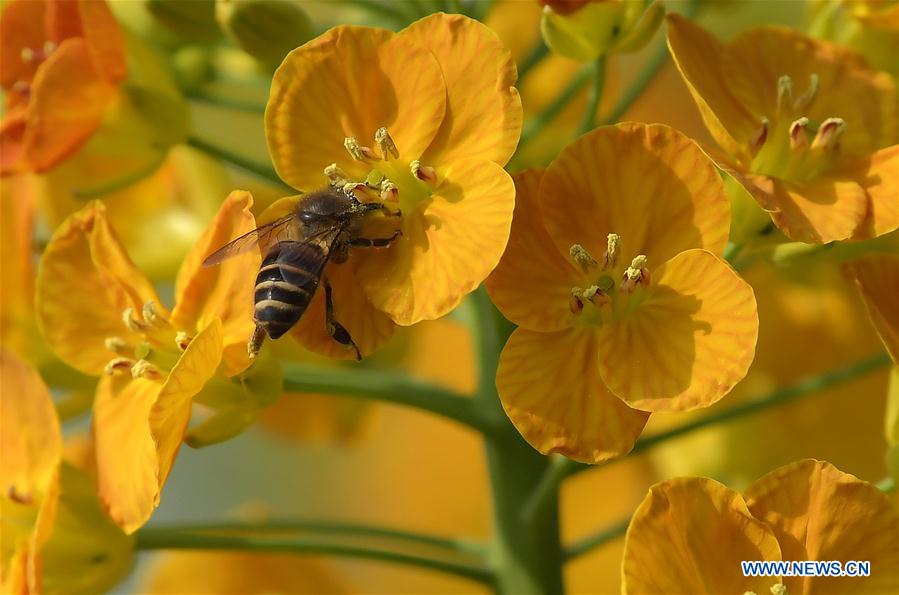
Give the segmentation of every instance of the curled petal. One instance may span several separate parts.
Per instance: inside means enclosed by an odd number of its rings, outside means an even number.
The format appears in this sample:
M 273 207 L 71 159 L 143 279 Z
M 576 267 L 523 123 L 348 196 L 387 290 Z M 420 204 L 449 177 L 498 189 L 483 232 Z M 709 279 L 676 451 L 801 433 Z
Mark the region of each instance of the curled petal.
M 68 218 L 55 232 L 45 250 L 38 269 L 35 300 L 38 319 L 47 342 L 63 361 L 86 374 L 100 375 L 112 355 L 103 345 L 106 337 L 139 338 L 126 328 L 122 321 L 122 313 L 128 307 L 139 313 L 146 301 L 153 301 L 158 305 L 159 299 L 151 283 L 132 263 L 108 222 L 103 203 L 93 202 Z
M 622 567 L 622 591 L 625 595 L 688 593 L 769 593 L 772 586 L 780 583 L 780 579 L 771 577 L 744 577 L 739 570 L 741 561 L 750 560 L 778 561 L 782 559 L 780 547 L 773 531 L 763 522 L 753 517 L 743 499 L 738 493 L 715 481 L 705 478 L 678 478 L 654 485 L 634 514 L 627 532 Z
M 753 515 L 770 526 L 779 540 L 785 560 L 865 560 L 871 563 L 871 577 L 784 577 L 785 584 L 789 593 L 886 593 L 899 591 L 899 515 L 887 495 L 872 485 L 840 471 L 828 463 L 808 459 L 782 467 L 761 478 L 746 491 L 746 501 Z
M 540 206 L 547 230 L 561 253 L 567 256 L 572 244 L 580 244 L 595 256 L 605 253 L 607 233 L 615 233 L 621 237 L 621 252 L 630 256 L 646 255 L 651 263 L 662 263 L 685 249 L 703 248 L 720 255 L 727 241 L 730 213 L 723 183 L 714 164 L 694 142 L 679 132 L 667 126 L 626 123 L 611 127 L 602 127 L 583 136 L 565 149 L 546 171 L 540 185 Z
M 752 288 L 723 261 L 706 251 L 689 249 L 663 265 L 654 276 L 648 295 L 632 314 L 603 328 L 598 359 L 602 377 L 612 391 L 633 407 L 649 411 L 684 411 L 711 405 L 730 391 L 746 374 L 754 356 L 758 330 L 757 306 Z
M 531 169 L 514 176 L 516 188 L 516 199 L 509 242 L 498 265 L 486 282 L 491 298 L 507 319 L 527 329 L 545 332 L 559 330 L 572 326 L 572 316 L 569 305 L 571 287 L 590 285 L 573 263 L 559 252 L 544 225 L 539 205 L 539 187 L 544 169 Z
M 338 26 L 291 52 L 274 75 L 265 121 L 268 145 L 277 172 L 290 186 L 310 191 L 328 182 L 321 170 L 333 161 L 356 179 L 364 179 L 369 170 L 359 162 L 351 159 L 344 147 L 345 137 L 356 137 L 363 146 L 372 143 L 376 130 L 382 126 L 388 129 L 404 160 L 418 159 L 435 136 L 443 120 L 446 103 L 446 89 L 439 65 L 431 53 L 411 40 L 385 30 L 362 27 Z
M 523 118 L 520 96 L 514 86 L 517 76 L 516 67 L 510 53 L 493 31 L 478 21 L 463 16 L 438 13 L 417 21 L 402 31 L 399 36 L 408 37 L 431 52 L 440 64 L 447 89 L 446 115 L 438 132 L 422 158 L 425 163 L 448 163 L 467 158 L 484 158 L 505 166 L 517 146 Z
M 846 266 L 861 294 L 871 319 L 883 343 L 895 363 L 899 364 L 899 292 L 899 257 L 883 255 L 879 256 L 870 256 Z
M 441 183 L 433 192 L 432 196 L 413 211 L 403 213 L 403 235 L 382 251 L 359 252 L 354 263 L 366 293 L 374 306 L 389 315 L 397 324 L 405 326 L 442 316 L 454 308 L 465 295 L 477 287 L 497 265 L 508 241 L 514 207 L 515 190 L 511 177 L 495 163 L 480 158 L 454 162 L 446 171 Z
M 881 236 L 899 228 L 899 145 L 894 145 L 875 152 L 873 155 L 850 166 L 841 172 L 857 182 L 866 191 L 868 198 L 868 211 L 863 225 L 857 229 L 853 239 L 866 239 Z
M 529 444 L 544 454 L 558 453 L 582 462 L 597 463 L 624 455 L 631 450 L 650 414 L 630 408 L 608 390 L 599 376 L 597 342 L 594 329 L 575 328 L 551 333 L 541 333 L 520 329 L 514 331 L 501 354 L 496 380 L 498 392 L 504 408 L 511 421 Z

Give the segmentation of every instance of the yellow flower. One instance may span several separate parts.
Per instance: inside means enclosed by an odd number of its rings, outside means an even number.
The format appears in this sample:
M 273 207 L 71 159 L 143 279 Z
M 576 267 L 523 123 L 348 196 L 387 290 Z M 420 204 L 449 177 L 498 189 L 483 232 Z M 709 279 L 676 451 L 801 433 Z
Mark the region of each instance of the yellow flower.
M 899 366 L 899 299 L 899 257 L 888 255 L 870 256 L 850 264 L 846 268 L 854 279 L 866 306 L 870 317 L 884 345 L 895 363 Z
M 2 488 L 0 504 L 0 577 L 4 593 L 41 593 L 100 592 L 109 589 L 129 571 L 133 556 L 133 542 L 102 513 L 91 478 L 62 463 L 63 448 L 60 426 L 49 391 L 36 371 L 9 351 L 0 348 L 0 411 L 2 422 L 0 461 Z
M 502 168 L 516 148 L 521 124 L 521 104 L 515 87 L 515 66 L 507 50 L 489 29 L 465 16 L 437 14 L 420 20 L 397 34 L 376 28 L 339 26 L 290 53 L 275 74 L 265 120 L 270 154 L 281 178 L 295 188 L 309 191 L 328 184 L 354 188 L 361 200 L 383 200 L 402 211 L 400 236 L 385 250 L 356 250 L 346 265 L 330 266 L 326 272 L 333 285 L 336 317 L 348 329 L 365 355 L 389 338 L 393 323 L 407 325 L 445 315 L 485 278 L 499 260 L 507 241 L 514 202 L 514 184 Z M 322 295 L 317 296 L 299 327 L 324 328 Z M 396 227 L 394 218 L 375 218 L 364 231 L 368 237 L 388 237 Z M 319 340 L 306 339 L 306 346 L 318 352 L 351 355 L 334 349 L 324 332 Z
M 509 248 L 487 284 L 493 299 L 505 316 L 519 326 L 503 349 L 496 383 L 507 414 L 526 439 L 541 452 L 558 452 L 580 461 L 599 462 L 628 452 L 652 411 L 682 411 L 708 406 L 722 397 L 745 375 L 754 354 L 758 323 L 753 291 L 719 256 L 727 241 L 729 210 L 722 183 L 714 165 L 691 140 L 664 125 L 625 124 L 597 129 L 570 145 L 543 173 L 531 170 L 518 178 L 518 198 Z
M 814 0 L 810 3 L 811 21 L 809 28 L 812 35 L 850 46 L 864 54 L 872 65 L 888 72 L 895 77 L 899 76 L 899 2 L 880 0 Z
M 703 116 L 708 129 L 726 154 L 718 160 L 770 215 L 775 224 L 791 239 L 812 243 L 879 236 L 899 227 L 899 147 L 896 143 L 897 129 L 895 84 L 888 75 L 870 70 L 863 58 L 852 51 L 784 29 L 764 28 L 749 30 L 727 46 L 680 16 L 668 16 L 670 50 Z
M 653 486 L 632 519 L 627 534 L 622 568 L 623 594 L 632 595 L 647 593 L 770 593 L 773 586 L 782 584 L 790 595 L 827 592 L 892 593 L 899 589 L 899 515 L 885 494 L 873 486 L 826 463 L 809 459 L 783 466 L 758 480 L 742 495 L 711 479 L 694 477 L 669 480 Z M 744 577 L 740 561 L 781 561 L 870 561 L 870 577 Z
M 280 373 L 260 362 L 241 376 L 250 362 L 245 347 L 252 330 L 252 291 L 259 262 L 258 254 L 245 254 L 219 267 L 203 268 L 201 262 L 212 250 L 255 227 L 249 193 L 236 191 L 227 198 L 209 228 L 185 258 L 175 282 L 176 305 L 171 312 L 162 306 L 153 286 L 131 262 L 108 223 L 102 203 L 93 202 L 71 217 L 54 234 L 39 265 L 36 294 L 38 316 L 44 335 L 60 359 L 88 375 L 102 375 L 94 404 L 94 434 L 96 439 L 99 492 L 112 518 L 130 533 L 142 525 L 151 515 L 191 419 L 191 403 L 195 398 L 219 411 L 189 433 L 191 443 L 203 444 L 230 437 L 253 421 L 256 409 L 274 395 L 280 394 Z M 226 380 L 241 375 L 236 383 Z

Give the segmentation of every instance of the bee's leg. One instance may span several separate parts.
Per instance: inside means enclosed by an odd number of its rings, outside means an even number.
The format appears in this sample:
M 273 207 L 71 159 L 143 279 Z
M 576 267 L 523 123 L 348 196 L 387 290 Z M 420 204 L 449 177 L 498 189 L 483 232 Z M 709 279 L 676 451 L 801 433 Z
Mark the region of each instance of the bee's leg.
M 248 354 L 251 359 L 255 358 L 259 351 L 266 336 L 266 333 L 263 327 L 257 324 L 247 346 Z
M 397 238 L 402 235 L 402 230 L 396 230 L 391 237 L 383 238 L 365 238 L 359 237 L 348 240 L 348 245 L 355 247 L 384 247 L 388 246 Z
M 333 310 L 332 288 L 327 278 L 324 276 L 323 281 L 325 291 L 326 307 L 326 327 L 330 337 L 340 344 L 348 347 L 352 347 L 355 352 L 357 361 L 362 359 L 360 351 L 345 327 L 335 320 Z

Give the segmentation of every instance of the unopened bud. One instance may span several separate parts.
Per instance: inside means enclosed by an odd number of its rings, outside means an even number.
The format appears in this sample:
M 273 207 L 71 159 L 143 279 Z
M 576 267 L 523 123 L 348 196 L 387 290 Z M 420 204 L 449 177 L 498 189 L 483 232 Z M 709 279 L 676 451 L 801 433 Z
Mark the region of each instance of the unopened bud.
M 291 50 L 303 44 L 314 36 L 314 30 L 308 17 L 296 2 L 287 2 L 283 0 L 216 0 L 216 18 L 224 31 L 244 51 L 264 63 L 274 65 L 279 64 Z

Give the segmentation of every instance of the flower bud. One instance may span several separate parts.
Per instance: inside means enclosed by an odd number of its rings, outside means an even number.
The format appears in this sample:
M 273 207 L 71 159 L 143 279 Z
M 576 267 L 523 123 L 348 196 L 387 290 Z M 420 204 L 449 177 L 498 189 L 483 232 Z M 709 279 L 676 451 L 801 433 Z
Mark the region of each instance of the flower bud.
M 215 0 L 146 0 L 146 9 L 158 24 L 179 36 L 194 41 L 213 41 L 221 37 L 221 31 L 215 20 Z
M 292 50 L 312 38 L 314 33 L 311 23 L 305 13 L 296 2 L 281 0 L 216 0 L 216 17 L 224 30 L 244 51 L 266 64 L 277 65 Z

